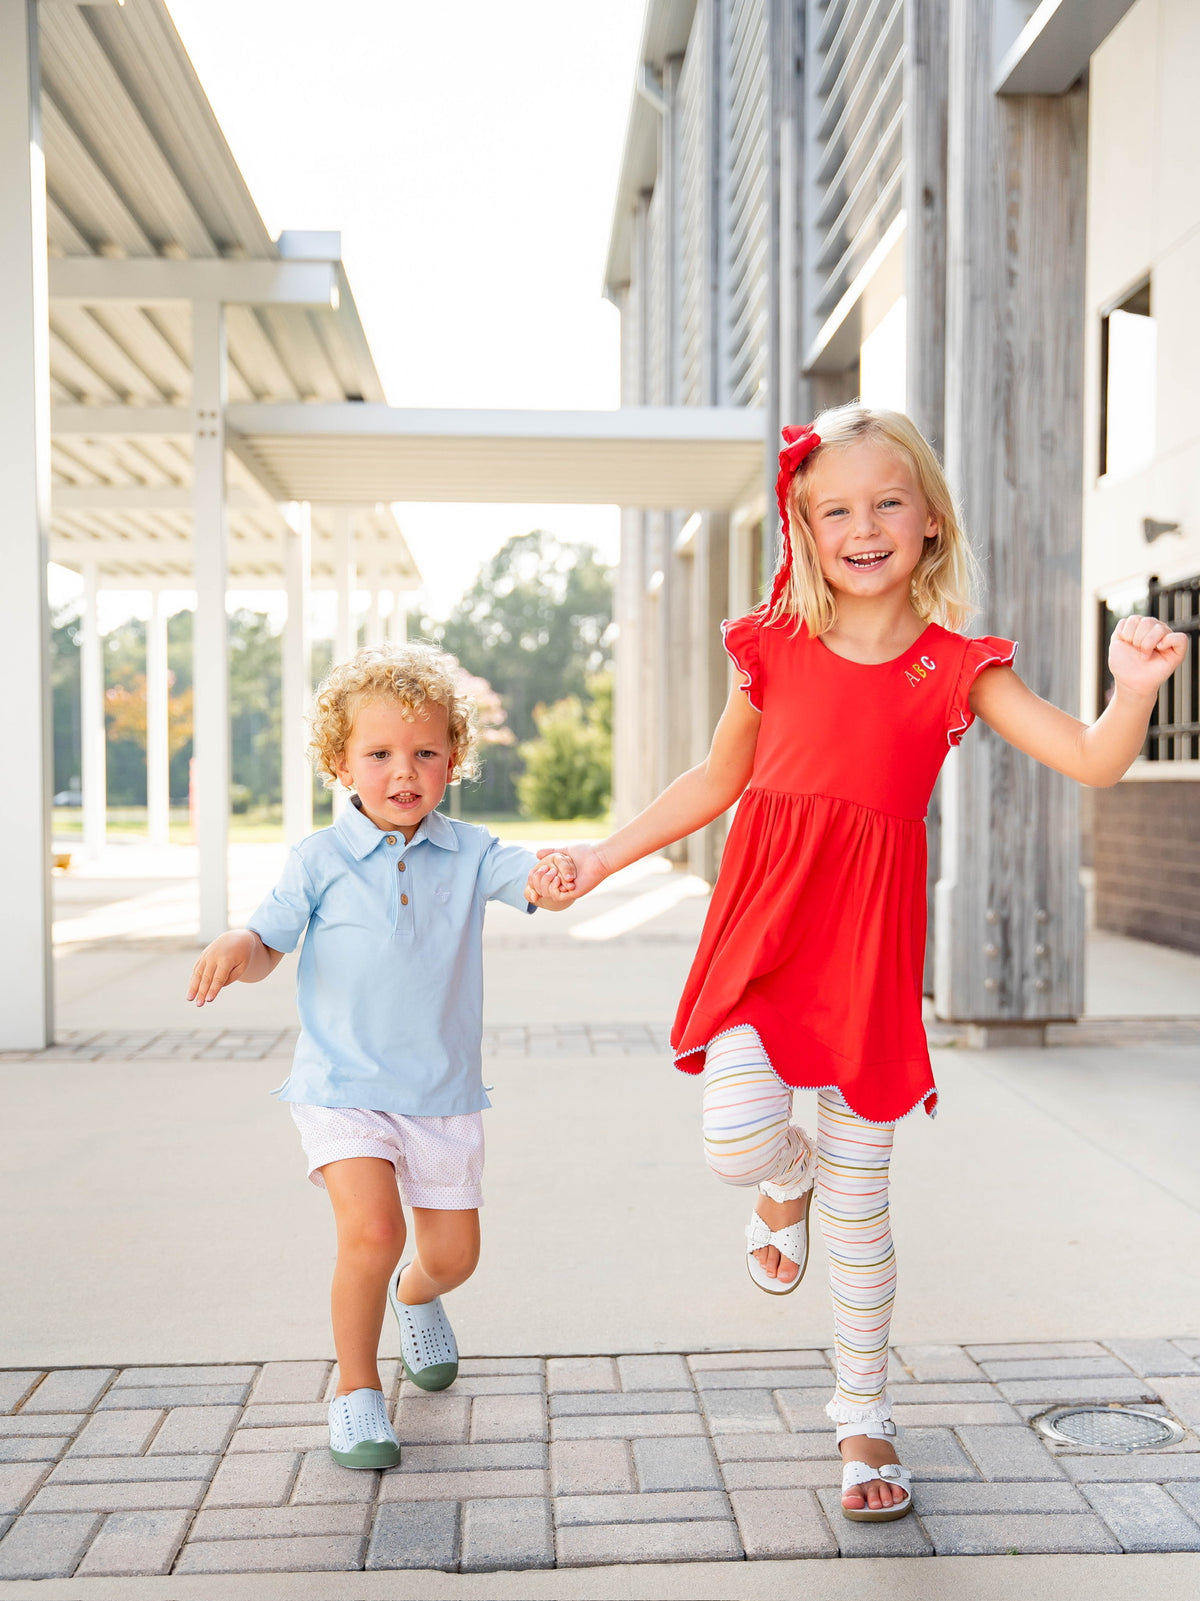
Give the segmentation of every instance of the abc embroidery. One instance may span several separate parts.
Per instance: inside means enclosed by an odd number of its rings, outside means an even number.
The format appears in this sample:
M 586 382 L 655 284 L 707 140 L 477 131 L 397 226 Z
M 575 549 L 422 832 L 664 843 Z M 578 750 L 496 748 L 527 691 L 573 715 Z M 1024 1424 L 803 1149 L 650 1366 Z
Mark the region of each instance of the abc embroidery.
M 929 672 L 936 669 L 936 664 L 928 655 L 924 655 L 917 660 L 911 663 L 905 669 L 905 677 L 910 686 L 918 686 L 922 680 L 926 678 Z

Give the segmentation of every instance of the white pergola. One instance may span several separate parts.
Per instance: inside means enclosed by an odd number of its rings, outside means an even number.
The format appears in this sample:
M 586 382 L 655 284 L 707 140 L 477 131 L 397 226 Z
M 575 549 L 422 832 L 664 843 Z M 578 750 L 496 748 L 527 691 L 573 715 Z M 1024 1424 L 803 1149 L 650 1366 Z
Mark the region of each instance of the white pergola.
M 342 264 L 337 233 L 267 233 L 161 0 L 0 0 L 0 481 L 5 562 L 0 621 L 17 678 L 19 743 L 31 756 L 28 778 L 0 796 L 0 836 L 12 912 L 0 934 L 0 1048 L 39 1048 L 52 1038 L 50 847 L 51 784 L 46 563 L 51 558 L 84 575 L 82 775 L 87 848 L 102 839 L 105 809 L 102 662 L 94 602 L 101 587 L 194 590 L 194 742 L 202 938 L 226 927 L 229 761 L 226 595 L 229 586 L 286 590 L 283 690 L 285 832 L 294 839 L 311 827 L 311 788 L 303 755 L 303 708 L 310 690 L 306 606 L 310 585 L 337 590 L 339 653 L 352 649 L 351 593 L 370 590 L 369 638 L 382 634 L 381 593 L 393 592 L 392 618 L 420 578 L 389 503 L 397 501 L 604 503 L 632 506 L 732 506 L 762 471 L 761 416 L 744 410 L 642 409 L 596 413 L 415 411 L 388 407 Z M 166 617 L 155 599 L 147 643 L 148 793 L 152 837 L 166 838 Z

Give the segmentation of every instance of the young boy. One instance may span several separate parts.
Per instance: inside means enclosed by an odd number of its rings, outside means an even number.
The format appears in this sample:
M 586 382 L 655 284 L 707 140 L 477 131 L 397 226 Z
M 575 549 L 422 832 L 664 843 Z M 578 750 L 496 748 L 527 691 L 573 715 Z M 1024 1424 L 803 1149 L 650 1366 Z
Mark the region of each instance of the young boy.
M 311 750 L 328 787 L 345 786 L 353 798 L 332 827 L 314 832 L 291 851 L 280 881 L 241 930 L 222 934 L 203 951 L 193 970 L 187 999 L 204 1006 L 232 981 L 258 982 L 304 937 L 296 991 L 301 1031 L 290 1076 L 280 1090 L 299 1129 L 313 1183 L 327 1190 L 334 1208 L 338 1245 L 331 1300 L 340 1385 L 329 1412 L 331 1454 L 346 1468 L 383 1468 L 401 1458 L 378 1377 L 377 1350 L 386 1299 L 399 1321 L 403 1371 L 421 1389 L 444 1390 L 457 1376 L 458 1352 L 441 1297 L 468 1279 L 477 1264 L 484 1145 L 481 1112 L 489 1104 L 481 1078 L 483 920 L 486 902 L 496 898 L 525 911 L 569 904 L 561 881 L 542 872 L 527 890 L 534 854 L 436 811 L 448 784 L 477 773 L 473 704 L 455 689 L 451 661 L 425 645 L 365 648 L 331 672 L 314 702 Z M 416 1254 L 396 1276 L 407 1233 L 401 1200 L 412 1208 Z

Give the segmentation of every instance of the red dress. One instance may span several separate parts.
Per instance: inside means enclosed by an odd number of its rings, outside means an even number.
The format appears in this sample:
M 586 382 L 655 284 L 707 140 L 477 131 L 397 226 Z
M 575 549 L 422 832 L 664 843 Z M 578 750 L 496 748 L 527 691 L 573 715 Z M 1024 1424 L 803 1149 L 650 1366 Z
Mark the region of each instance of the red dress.
M 700 1073 L 709 1041 L 738 1026 L 753 1026 L 777 1076 L 791 1087 L 838 1087 L 850 1108 L 865 1121 L 887 1125 L 923 1104 L 932 1113 L 937 1099 L 920 1008 L 926 924 L 926 808 L 945 755 L 974 720 L 967 701 L 972 680 L 986 666 L 1012 663 L 1017 646 L 997 638 L 968 639 L 931 623 L 902 657 L 869 666 L 844 659 L 801 627 L 766 625 L 754 614 L 722 626 L 726 649 L 746 680 L 742 687 L 762 716 L 750 786 L 739 801 L 701 937 L 671 1034 L 678 1067 Z

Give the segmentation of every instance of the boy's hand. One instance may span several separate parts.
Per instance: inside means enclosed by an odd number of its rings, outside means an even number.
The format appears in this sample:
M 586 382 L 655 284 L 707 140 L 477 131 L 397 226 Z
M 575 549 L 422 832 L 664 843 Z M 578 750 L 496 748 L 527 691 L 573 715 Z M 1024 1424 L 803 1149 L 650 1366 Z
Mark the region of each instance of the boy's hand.
M 612 870 L 596 847 L 585 843 L 573 845 L 566 859 L 573 865 L 570 877 L 564 876 L 564 886 L 572 900 L 587 893 L 607 877 Z M 540 850 L 537 854 L 543 860 L 563 854 L 560 847 Z
M 560 850 L 538 853 L 546 858 L 530 871 L 525 893 L 527 901 L 536 906 L 557 910 L 569 905 L 575 897 L 575 864 L 571 856 Z
M 223 934 L 210 943 L 198 958 L 190 978 L 187 1000 L 201 1006 L 215 999 L 221 989 L 241 977 L 258 948 L 258 937 L 249 930 L 237 930 Z
M 1137 695 L 1147 697 L 1156 694 L 1159 687 L 1178 668 L 1185 656 L 1188 642 L 1185 634 L 1171 631 L 1166 624 L 1155 618 L 1133 615 L 1121 619 L 1116 626 L 1109 648 L 1109 665 L 1115 684 Z

